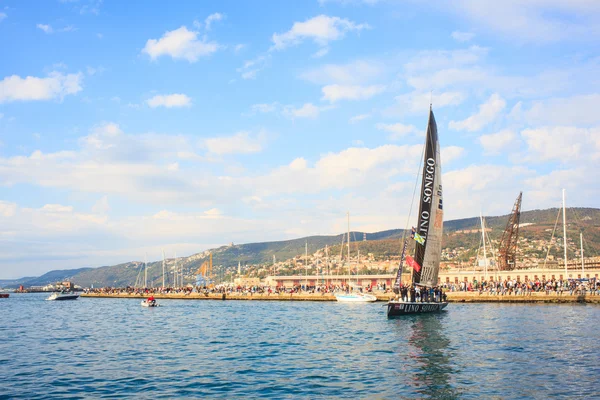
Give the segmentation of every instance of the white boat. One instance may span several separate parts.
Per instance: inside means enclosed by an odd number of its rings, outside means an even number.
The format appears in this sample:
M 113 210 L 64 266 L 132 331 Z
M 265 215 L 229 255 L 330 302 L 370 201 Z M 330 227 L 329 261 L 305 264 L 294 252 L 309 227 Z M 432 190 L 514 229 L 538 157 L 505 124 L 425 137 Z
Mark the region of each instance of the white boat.
M 76 300 L 79 296 L 80 295 L 73 292 L 66 291 L 62 291 L 60 292 L 55 292 L 49 297 L 46 300 L 52 301 L 57 300 Z
M 360 303 L 369 302 L 373 302 L 377 301 L 377 297 L 371 294 L 364 293 L 360 292 L 350 292 L 348 293 L 338 293 L 334 295 L 338 302 L 362 302 Z M 348 212 L 348 239 L 347 246 L 348 254 L 347 252 L 348 264 L 348 271 L 349 281 L 351 276 L 350 265 L 350 239 L 349 216 Z
M 373 302 L 377 301 L 377 297 L 371 294 L 363 293 L 359 293 L 353 292 L 351 293 L 341 293 L 335 294 L 335 297 L 338 302 Z
M 158 307 L 159 305 L 156 301 L 152 301 L 148 302 L 147 300 L 143 300 L 142 302 L 141 300 L 141 306 L 144 307 Z

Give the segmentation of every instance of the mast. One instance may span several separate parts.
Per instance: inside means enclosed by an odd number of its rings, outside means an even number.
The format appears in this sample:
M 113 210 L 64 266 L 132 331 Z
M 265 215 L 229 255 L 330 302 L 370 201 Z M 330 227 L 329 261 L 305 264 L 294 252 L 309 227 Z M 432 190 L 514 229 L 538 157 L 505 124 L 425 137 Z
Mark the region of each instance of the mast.
M 347 212 L 347 222 L 348 226 L 347 235 L 347 251 L 348 271 L 348 286 L 350 289 L 351 280 L 351 276 L 350 255 L 350 229 L 349 216 L 349 212 Z
M 306 240 L 305 247 L 305 290 L 308 291 L 308 249 L 307 242 Z
M 484 220 L 482 215 L 480 211 L 480 215 L 482 234 L 483 245 L 484 261 L 484 277 L 487 281 L 487 257 L 486 248 L 485 229 Z
M 165 257 L 164 248 L 162 251 L 163 258 L 162 267 L 162 284 L 163 290 L 165 287 Z
M 144 288 L 148 288 L 147 281 L 147 252 L 145 255 L 145 260 L 144 264 L 145 268 L 144 277 Z
M 174 277 L 174 286 L 177 287 L 178 287 L 179 279 L 178 267 L 177 256 L 175 252 L 175 260 Z
M 580 245 L 581 259 L 582 273 L 582 277 L 583 279 L 584 267 L 584 260 L 583 243 L 583 239 L 582 232 L 580 232 Z
M 564 261 L 565 275 L 565 279 L 568 280 L 567 263 L 567 247 L 566 226 L 566 215 L 565 194 L 565 189 L 562 190 L 563 208 L 563 230 L 564 252 Z
M 330 269 L 329 258 L 328 247 L 326 244 L 325 251 L 326 258 L 327 272 L 327 279 L 326 284 L 329 284 L 330 276 Z

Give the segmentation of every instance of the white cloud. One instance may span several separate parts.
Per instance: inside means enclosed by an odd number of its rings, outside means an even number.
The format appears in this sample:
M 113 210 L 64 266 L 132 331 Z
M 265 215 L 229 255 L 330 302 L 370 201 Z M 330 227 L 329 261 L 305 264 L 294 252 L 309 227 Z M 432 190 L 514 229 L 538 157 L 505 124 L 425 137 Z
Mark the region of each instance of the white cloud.
M 95 214 L 102 214 L 102 215 L 106 214 L 111 210 L 110 206 L 108 202 L 108 197 L 109 196 L 105 195 L 97 201 L 92 208 L 92 212 Z
M 73 211 L 73 207 L 71 206 L 65 206 L 58 204 L 45 204 L 40 210 L 44 212 L 51 213 L 69 213 Z
M 454 31 L 451 35 L 453 39 L 454 39 L 459 42 L 467 42 L 471 40 L 472 40 L 475 35 L 475 34 L 470 32 L 466 32 Z
M 598 198 L 600 195 L 600 191 L 597 185 L 589 185 L 589 167 L 575 167 L 561 169 L 557 169 L 543 175 L 536 175 L 525 180 L 523 186 L 528 189 L 525 195 L 528 203 L 535 204 L 537 209 L 539 204 L 544 204 L 548 207 L 556 207 L 561 205 L 562 201 L 562 189 L 566 189 L 566 200 L 567 206 L 577 206 L 582 204 L 587 207 L 589 203 L 589 199 Z
M 198 32 L 190 31 L 184 26 L 169 32 L 168 30 L 160 39 L 149 39 L 146 44 L 142 52 L 147 54 L 154 60 L 161 56 L 166 55 L 170 56 L 174 59 L 183 59 L 192 63 L 197 61 L 201 57 L 208 56 L 215 52 L 219 49 L 219 45 L 214 42 L 209 42 L 204 38 L 198 40 Z
M 449 146 L 441 148 L 441 159 L 445 166 L 455 160 L 463 157 L 465 153 L 465 149 L 461 147 L 457 146 Z
M 29 76 L 25 78 L 14 75 L 4 78 L 0 83 L 0 103 L 16 101 L 43 100 L 49 100 L 54 98 L 63 99 L 65 96 L 75 94 L 82 90 L 83 75 L 81 73 L 65 75 L 59 72 L 53 71 L 45 78 L 41 78 Z
M 237 53 L 244 49 L 247 46 L 244 44 L 238 44 L 234 47 L 234 51 Z
M 205 19 L 205 28 L 208 32 L 211 28 L 211 26 L 212 22 L 219 21 L 221 21 L 224 17 L 224 15 L 220 13 L 214 13 L 210 15 Z
M 328 54 L 329 53 L 329 49 L 328 47 L 324 47 L 319 50 L 311 55 L 312 58 L 320 58 Z
M 17 208 L 17 205 L 14 203 L 12 203 L 0 200 L 0 216 L 3 217 L 10 217 L 14 215 Z
M 509 212 L 519 191 L 528 186 L 523 182 L 536 175 L 535 171 L 519 166 L 510 166 L 482 164 L 469 166 L 444 173 L 442 179 L 444 190 L 444 209 L 446 218 L 451 219 L 468 215 L 472 216 L 481 210 L 488 215 L 503 215 Z M 536 203 L 536 207 L 549 206 L 547 201 Z M 442 154 L 442 162 L 446 164 L 446 160 Z
M 306 39 L 311 39 L 321 46 L 325 46 L 331 41 L 342 39 L 347 31 L 359 31 L 369 28 L 368 24 L 357 24 L 351 21 L 337 17 L 331 17 L 324 15 L 319 15 L 303 22 L 295 22 L 290 30 L 281 34 L 276 33 L 272 35 L 272 40 L 273 44 L 272 49 L 277 50 L 282 50 L 288 47 L 300 44 Z
M 486 154 L 499 154 L 501 150 L 506 149 L 514 143 L 516 138 L 516 134 L 511 130 L 506 129 L 492 134 L 483 135 L 479 137 L 479 141 L 484 150 Z
M 520 101 L 511 112 L 511 117 L 518 120 L 522 120 L 528 124 L 559 125 L 584 125 L 588 126 L 593 125 L 600 124 L 600 113 L 597 112 L 597 105 L 600 104 L 600 94 L 595 93 L 586 95 L 577 95 L 569 97 L 557 98 L 550 98 L 538 101 L 534 101 L 528 109 L 523 109 L 523 105 Z
M 461 18 L 467 18 L 474 24 L 486 29 L 500 33 L 501 37 L 505 37 L 522 42 L 547 42 L 563 40 L 590 40 L 600 34 L 598 23 L 600 15 L 600 3 L 593 0 L 539 0 L 533 1 L 505 0 L 501 2 L 485 3 L 478 0 L 460 0 L 449 3 L 440 3 L 440 7 L 446 7 L 451 12 L 459 14 Z
M 308 118 L 313 119 L 318 117 L 322 111 L 326 111 L 335 107 L 333 106 L 317 106 L 311 103 L 306 103 L 299 107 L 292 105 L 283 105 L 277 102 L 256 104 L 251 106 L 251 112 L 243 114 L 241 115 L 249 116 L 254 115 L 257 113 L 275 113 L 291 119 L 300 118 Z
M 322 110 L 322 108 L 316 106 L 311 103 L 305 103 L 302 107 L 298 108 L 291 106 L 285 106 L 283 110 L 283 114 L 288 117 L 293 118 L 310 118 L 312 119 L 317 118 Z
M 521 136 L 528 146 L 526 155 L 522 156 L 523 161 L 535 163 L 547 161 L 559 161 L 564 164 L 573 165 L 575 160 L 579 160 L 580 163 L 595 160 L 600 160 L 600 128 L 593 128 L 589 129 L 570 126 L 559 126 L 555 127 L 544 127 L 532 129 L 526 129 L 521 132 Z
M 318 84 L 329 84 L 333 83 L 346 84 L 355 84 L 368 82 L 380 77 L 386 69 L 382 63 L 374 61 L 359 60 L 346 64 L 327 64 L 317 68 L 306 71 L 300 74 L 300 78 L 307 81 Z
M 203 143 L 210 153 L 219 155 L 232 154 L 243 154 L 260 152 L 261 151 L 266 140 L 266 135 L 263 131 L 252 137 L 250 132 L 242 131 L 231 136 L 206 139 Z
M 391 124 L 378 123 L 375 127 L 379 130 L 382 130 L 390 133 L 389 138 L 392 140 L 397 140 L 411 133 L 418 132 L 416 128 L 412 125 L 407 125 L 399 123 Z
M 279 105 L 277 102 L 273 102 L 275 103 L 269 103 L 255 104 L 251 106 L 252 114 L 254 114 L 258 112 L 261 113 L 270 113 L 274 112 L 278 109 Z
M 53 29 L 50 25 L 46 24 L 37 24 L 36 26 L 37 28 L 42 30 L 43 31 L 47 34 L 53 33 Z
M 271 59 L 271 55 L 260 55 L 254 59 L 245 61 L 243 66 L 237 69 L 237 72 L 241 73 L 241 77 L 245 80 L 250 79 L 255 79 L 258 73 L 269 65 Z
M 449 128 L 457 130 L 477 131 L 496 119 L 501 111 L 505 108 L 506 103 L 496 92 L 484 103 L 479 106 L 479 110 L 477 114 L 473 115 L 462 121 L 450 121 Z
M 371 186 L 384 188 L 395 175 L 403 173 L 413 175 L 415 162 L 421 155 L 422 145 L 406 146 L 384 145 L 376 148 L 356 147 L 349 148 L 337 153 L 328 153 L 323 155 L 311 166 L 305 158 L 297 158 L 287 165 L 274 169 L 270 174 L 260 177 L 253 185 L 258 191 L 256 195 L 263 197 L 277 193 L 292 193 L 296 192 L 305 193 L 318 193 L 325 190 L 342 189 Z M 289 182 L 295 182 L 291 186 Z
M 219 209 L 215 208 L 211 208 L 211 209 L 205 211 L 204 214 L 208 216 L 214 217 L 218 217 L 222 215 L 222 213 Z
M 382 85 L 361 86 L 355 85 L 344 85 L 334 84 L 332 85 L 328 85 L 322 88 L 322 94 L 323 92 L 322 100 L 326 100 L 332 103 L 342 100 L 361 100 L 368 99 L 384 91 L 386 87 Z
M 409 75 L 416 73 L 436 71 L 445 69 L 462 67 L 475 64 L 481 61 L 489 52 L 488 48 L 477 46 L 471 46 L 467 48 L 454 50 L 428 50 L 420 51 L 403 66 Z
M 408 114 L 421 114 L 428 113 L 430 104 L 436 109 L 451 106 L 456 106 L 461 104 L 465 99 L 465 94 L 458 92 L 454 92 L 428 93 L 415 91 L 410 93 L 401 95 L 396 97 L 396 105 L 390 107 L 384 110 L 383 114 L 387 116 L 400 116 Z
M 360 114 L 350 118 L 349 123 L 354 124 L 355 124 L 366 119 L 370 118 L 371 115 L 369 114 Z
M 7 19 L 7 14 L 2 12 L 0 12 L 0 22 L 4 20 L 6 17 Z
M 177 107 L 191 107 L 191 98 L 184 94 L 171 94 L 169 95 L 157 95 L 147 100 L 146 102 L 151 108 L 162 107 L 170 108 Z
M 100 15 L 100 6 L 102 5 L 103 1 L 104 0 L 90 0 L 85 4 L 81 5 L 79 9 L 79 13 L 83 15 L 86 14 Z

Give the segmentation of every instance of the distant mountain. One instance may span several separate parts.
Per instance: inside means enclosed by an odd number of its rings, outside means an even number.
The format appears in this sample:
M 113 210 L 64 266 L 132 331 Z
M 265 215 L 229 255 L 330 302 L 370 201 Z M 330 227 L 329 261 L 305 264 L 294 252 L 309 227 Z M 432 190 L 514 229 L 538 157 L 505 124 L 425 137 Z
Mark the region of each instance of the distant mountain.
M 307 242 L 309 255 L 329 245 L 331 250 L 330 254 L 339 254 L 343 234 L 330 236 L 315 236 L 283 241 L 244 244 L 223 246 L 186 257 L 165 260 L 166 282 L 172 282 L 172 273 L 176 264 L 182 268 L 188 282 L 192 281 L 197 270 L 212 252 L 213 256 L 214 274 L 219 274 L 223 277 L 228 273 L 235 271 L 239 262 L 243 265 L 272 265 L 273 255 L 278 262 L 304 255 Z M 143 283 L 143 263 L 138 260 L 117 265 L 73 270 L 51 271 L 39 277 L 0 281 L 0 286 L 6 287 L 31 286 L 39 286 L 66 280 L 70 280 L 83 287 L 119 287 Z M 600 255 L 600 209 L 588 208 L 567 208 L 568 226 L 568 237 L 577 238 L 582 230 L 587 244 L 587 256 Z M 402 236 L 403 229 L 390 230 L 366 234 L 367 241 L 363 242 L 364 232 L 351 232 L 350 237 L 360 250 L 361 254 L 371 253 L 376 259 L 386 259 L 391 256 L 399 256 L 400 248 L 399 240 Z M 444 221 L 444 230 L 443 247 L 477 249 L 480 238 L 480 217 Z M 530 239 L 549 240 L 557 220 L 558 209 L 554 209 L 525 211 L 521 213 L 520 237 Z M 498 240 L 503 232 L 509 216 L 500 216 L 486 217 L 486 226 L 491 229 L 490 238 Z M 148 285 L 159 287 L 162 283 L 162 261 L 148 262 Z M 559 236 L 563 237 L 560 222 L 557 228 Z M 454 234 L 459 231 L 464 233 Z
M 52 283 L 67 281 L 75 281 L 75 277 L 86 271 L 94 269 L 89 267 L 87 268 L 83 268 L 68 270 L 53 270 L 39 277 L 28 277 L 12 280 L 0 280 L 0 286 L 8 288 L 18 288 L 21 284 L 25 287 L 38 286 L 43 286 Z

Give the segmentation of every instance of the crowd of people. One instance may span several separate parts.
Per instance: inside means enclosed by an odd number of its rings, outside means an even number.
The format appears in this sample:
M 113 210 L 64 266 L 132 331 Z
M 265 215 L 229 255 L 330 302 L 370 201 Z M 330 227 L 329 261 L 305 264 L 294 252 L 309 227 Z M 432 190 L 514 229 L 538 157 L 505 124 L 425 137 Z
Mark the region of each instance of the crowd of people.
M 540 293 L 560 295 L 600 295 L 600 279 L 592 278 L 590 279 L 573 279 L 565 280 L 559 279 L 541 280 L 537 279 L 524 281 L 514 279 L 499 281 L 490 280 L 453 283 L 444 283 L 437 287 L 427 288 L 414 285 L 403 284 L 395 291 L 399 299 L 412 302 L 445 301 L 446 297 L 445 292 L 473 292 L 481 294 L 500 295 L 531 295 L 535 293 Z M 369 293 L 391 293 L 392 289 L 384 284 L 373 286 L 355 287 L 345 284 L 336 285 L 330 284 L 324 284 L 313 286 L 306 286 L 301 284 L 290 287 L 261 285 L 219 285 L 201 286 L 142 288 L 131 287 L 117 288 L 108 287 L 85 289 L 85 293 L 148 296 L 159 294 L 174 295 L 207 294 L 250 295 L 259 294 L 263 295 L 302 294 L 332 295 L 338 293 L 357 291 Z
M 571 279 L 567 280 L 559 279 L 538 279 L 522 281 L 516 279 L 497 281 L 490 280 L 454 283 L 444 283 L 442 287 L 452 292 L 479 292 L 480 294 L 503 295 L 530 295 L 533 293 L 540 293 L 562 295 L 566 294 L 573 295 L 600 295 L 600 280 L 595 278 L 589 279 Z
M 402 284 L 396 291 L 397 295 L 396 300 L 400 300 L 406 302 L 446 302 L 447 297 L 442 288 L 438 286 L 429 288 L 417 285 L 406 285 Z
M 318 294 L 323 295 L 347 292 L 354 290 L 362 292 L 372 293 L 374 289 L 381 290 L 380 286 L 373 288 L 369 285 L 364 288 L 360 287 L 355 287 L 345 284 L 337 285 L 329 284 L 325 284 L 313 286 L 297 285 L 290 287 L 262 285 L 228 285 L 219 284 L 207 286 L 191 286 L 171 288 L 172 287 L 146 288 L 139 288 L 128 286 L 124 288 L 117 288 L 109 287 L 85 289 L 83 293 L 88 293 L 114 295 L 121 295 L 126 294 L 130 295 L 147 296 L 155 294 L 189 295 L 193 293 L 210 294 L 235 294 L 242 295 L 265 294 L 269 295 L 292 294 Z M 387 292 L 384 284 L 383 291 Z

